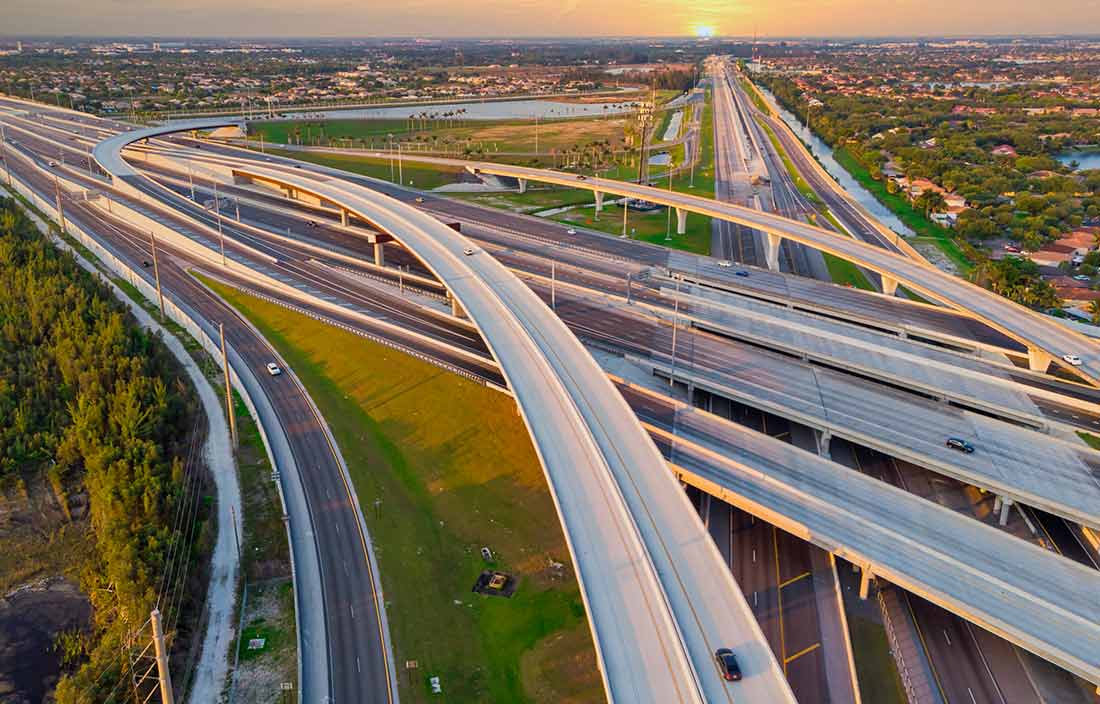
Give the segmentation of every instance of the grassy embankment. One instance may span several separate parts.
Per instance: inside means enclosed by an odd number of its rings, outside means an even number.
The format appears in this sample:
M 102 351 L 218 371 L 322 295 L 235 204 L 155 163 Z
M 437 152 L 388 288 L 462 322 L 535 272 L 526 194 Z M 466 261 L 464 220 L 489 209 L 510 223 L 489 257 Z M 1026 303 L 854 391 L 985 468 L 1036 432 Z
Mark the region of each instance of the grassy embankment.
M 888 192 L 884 182 L 873 179 L 868 170 L 849 152 L 845 148 L 841 147 L 834 150 L 833 155 L 837 162 L 843 167 L 865 188 L 890 210 L 921 239 L 932 242 L 965 274 L 973 268 L 973 264 L 967 257 L 955 240 L 951 231 L 938 225 L 929 219 L 924 213 L 917 209 L 902 195 Z
M 791 177 L 796 188 L 805 198 L 816 206 L 823 217 L 840 233 L 847 233 L 817 194 L 801 175 L 769 125 L 762 121 L 760 123 Z M 876 290 L 861 269 L 852 263 L 829 253 L 821 253 L 833 282 L 871 291 Z
M 685 234 L 677 235 L 674 213 L 671 218 L 665 209 L 648 213 L 630 211 L 627 215 L 627 232 L 633 238 L 683 250 L 706 254 L 710 249 L 711 226 L 709 217 L 693 213 L 688 214 Z M 470 194 L 462 197 L 486 205 L 527 211 L 572 205 L 594 203 L 591 192 L 572 189 L 533 189 L 524 194 Z M 690 172 L 673 175 L 672 187 L 675 191 L 707 197 L 714 196 L 714 165 L 713 114 L 709 93 L 701 117 L 700 160 L 696 167 L 693 180 Z M 623 208 L 616 204 L 607 204 L 598 219 L 592 207 L 567 211 L 552 217 L 558 221 L 617 235 L 623 232 Z M 625 164 L 600 173 L 601 177 L 630 181 L 638 178 L 638 167 Z M 684 162 L 683 146 L 670 150 L 675 164 Z M 668 188 L 668 178 L 655 180 L 663 188 Z M 671 239 L 666 238 L 671 228 Z
M 461 126 L 452 126 L 433 120 L 422 128 L 402 120 L 372 120 L 284 121 L 254 123 L 250 124 L 250 141 L 257 147 L 260 134 L 270 144 L 283 145 L 291 143 L 296 130 L 303 144 L 361 149 L 365 148 L 382 149 L 387 145 L 389 136 L 402 143 L 404 151 L 410 154 L 420 153 L 465 158 L 467 146 L 476 157 L 511 163 L 552 165 L 551 151 L 559 153 L 595 141 L 606 140 L 617 146 L 623 135 L 624 118 L 610 113 L 602 116 L 541 119 L 538 125 L 537 151 L 535 121 L 516 119 L 464 121 Z
M 710 218 L 692 213 L 688 215 L 685 235 L 676 235 L 673 217 L 671 238 L 666 240 L 670 217 L 662 210 L 644 214 L 631 211 L 628 215 L 628 231 L 632 237 L 672 247 L 707 254 L 710 246 Z M 622 133 L 622 119 L 604 118 L 563 120 L 539 123 L 539 150 L 562 149 L 600 139 L 617 142 Z M 458 196 L 489 206 L 526 212 L 590 203 L 593 197 L 590 193 L 573 189 L 542 188 L 533 183 L 527 193 L 462 194 Z M 502 151 L 534 151 L 534 124 L 530 121 L 509 120 L 459 128 L 443 128 L 429 131 L 441 139 L 445 136 L 492 144 Z M 714 195 L 713 115 L 709 92 L 701 122 L 701 158 L 692 180 L 690 172 L 673 176 L 673 190 L 709 197 Z M 397 165 L 388 159 L 339 154 L 316 153 L 269 149 L 273 153 L 390 181 L 396 180 Z M 405 121 L 348 121 L 326 121 L 326 134 L 331 137 L 384 138 L 386 134 L 404 134 Z M 459 180 L 462 169 L 418 163 L 405 159 L 402 171 L 405 184 L 426 190 Z M 622 233 L 623 208 L 609 204 L 597 220 L 593 209 L 585 208 L 561 213 L 553 218 L 559 221 L 616 234 Z M 253 124 L 251 128 L 262 130 L 274 142 L 285 142 L 294 125 L 286 121 Z M 637 166 L 623 165 L 601 172 L 602 177 L 631 181 L 637 178 Z M 506 162 L 530 163 L 531 157 L 510 158 L 489 152 L 476 158 Z M 671 151 L 678 164 L 685 159 L 681 148 Z M 666 187 L 667 178 L 659 182 Z
M 213 287 L 259 327 L 301 379 L 329 423 L 346 460 L 370 530 L 377 552 L 397 664 L 417 659 L 420 668 L 411 673 L 398 669 L 403 702 L 429 702 L 427 677 L 438 675 L 450 701 L 594 701 L 603 696 L 578 585 L 568 568 L 569 555 L 540 466 L 511 398 L 408 356 L 224 286 Z M 477 596 L 470 591 L 479 572 L 487 567 L 478 553 L 481 546 L 490 546 L 497 559 L 496 567 L 520 577 L 519 591 L 510 599 Z M 555 576 L 550 559 L 568 564 L 564 576 Z

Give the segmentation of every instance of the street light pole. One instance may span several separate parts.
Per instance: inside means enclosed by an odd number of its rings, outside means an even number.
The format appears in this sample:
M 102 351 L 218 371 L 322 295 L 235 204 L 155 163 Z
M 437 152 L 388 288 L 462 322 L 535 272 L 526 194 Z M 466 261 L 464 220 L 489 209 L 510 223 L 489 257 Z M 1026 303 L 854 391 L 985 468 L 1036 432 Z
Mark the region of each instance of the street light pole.
M 214 180 L 214 200 L 217 223 L 222 261 L 222 267 L 226 266 L 226 260 L 224 242 L 224 236 L 220 211 L 220 201 L 217 188 L 217 182 Z
M 552 276 L 551 287 L 551 300 L 552 310 L 556 311 L 556 260 L 552 260 L 551 265 L 551 272 Z
M 6 150 L 6 138 L 3 125 L 0 125 L 0 158 L 4 161 L 7 179 L 7 184 L 10 188 L 12 185 L 12 179 L 9 160 L 8 161 Z
M 165 319 L 165 310 L 160 278 L 159 273 L 159 263 L 155 237 L 155 233 L 150 229 L 150 235 L 154 272 L 158 298 L 161 313 L 162 323 Z
M 58 213 L 62 233 L 66 233 L 67 231 L 66 223 L 64 214 L 59 180 L 56 174 L 54 174 L 55 194 L 56 206 Z
M 670 387 L 674 387 L 674 380 L 676 364 L 676 352 L 678 321 L 679 297 L 679 288 L 682 278 L 679 274 L 674 277 L 676 284 L 674 298 L 674 315 L 672 333 L 671 364 L 670 376 L 669 381 Z
M 191 200 L 194 201 L 196 200 L 191 161 L 189 158 L 187 161 L 189 182 L 190 186 Z

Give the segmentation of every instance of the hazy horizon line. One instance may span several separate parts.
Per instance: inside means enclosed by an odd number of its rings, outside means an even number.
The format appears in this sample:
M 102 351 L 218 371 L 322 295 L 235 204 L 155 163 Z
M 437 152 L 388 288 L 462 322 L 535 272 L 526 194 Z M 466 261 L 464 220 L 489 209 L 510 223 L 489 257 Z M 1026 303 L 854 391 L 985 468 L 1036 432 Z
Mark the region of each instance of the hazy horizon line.
M 271 40 L 378 41 L 404 39 L 414 39 L 432 41 L 512 41 L 535 40 L 600 40 L 611 39 L 634 40 L 692 40 L 702 43 L 712 43 L 735 40 L 815 40 L 958 39 L 1100 39 L 1100 33 L 946 33 L 882 34 L 830 34 L 720 35 L 701 37 L 689 34 L 643 35 L 630 34 L 556 35 L 539 34 L 502 36 L 465 34 L 442 35 L 400 33 L 395 34 L 361 35 L 318 34 L 314 35 L 247 34 L 231 35 L 113 34 L 40 34 L 33 33 L 0 34 L 0 41 L 73 39 L 77 40 L 104 39 L 167 39 L 179 41 L 240 40 Z

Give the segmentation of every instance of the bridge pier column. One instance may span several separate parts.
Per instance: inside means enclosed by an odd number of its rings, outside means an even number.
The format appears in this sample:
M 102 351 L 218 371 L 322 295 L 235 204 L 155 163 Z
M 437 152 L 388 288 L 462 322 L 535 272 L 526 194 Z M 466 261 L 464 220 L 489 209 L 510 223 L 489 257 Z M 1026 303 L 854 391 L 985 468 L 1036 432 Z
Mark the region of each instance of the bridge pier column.
M 827 429 L 816 432 L 817 446 L 819 455 L 827 459 L 831 458 L 830 451 L 831 432 Z
M 782 242 L 782 237 L 771 233 L 767 233 L 766 248 L 765 256 L 768 268 L 773 271 L 779 271 L 779 249 Z
M 349 224 L 349 215 L 347 209 L 341 209 L 340 213 L 341 217 L 341 225 L 347 227 Z
M 383 267 L 385 263 L 383 243 L 377 242 L 373 244 L 374 263 L 376 266 Z
M 527 189 L 527 185 L 528 181 L 524 178 L 518 178 L 518 192 L 523 195 Z
M 463 318 L 467 316 L 464 310 L 461 305 L 453 295 L 449 296 L 451 304 L 452 310 L 452 315 L 457 318 Z
M 895 296 L 898 285 L 898 280 L 891 276 L 885 275 L 881 275 L 882 289 L 882 293 L 888 296 Z
M 1051 362 L 1053 362 L 1053 356 L 1041 349 L 1036 347 L 1028 347 L 1028 356 L 1029 368 L 1031 371 L 1046 372 Z
M 872 571 L 868 566 L 861 567 L 861 577 L 859 591 L 859 598 L 862 600 L 866 600 L 869 594 L 870 581 L 874 579 L 874 575 Z
M 681 235 L 686 233 L 686 229 L 687 211 L 680 208 L 676 208 L 677 226 L 677 234 Z
M 999 525 L 1004 526 L 1007 524 L 1009 513 L 1014 501 L 1009 498 L 1001 497 L 1001 502 L 999 520 Z
M 595 201 L 595 212 L 598 213 L 602 212 L 603 206 L 604 194 L 599 191 L 594 191 Z

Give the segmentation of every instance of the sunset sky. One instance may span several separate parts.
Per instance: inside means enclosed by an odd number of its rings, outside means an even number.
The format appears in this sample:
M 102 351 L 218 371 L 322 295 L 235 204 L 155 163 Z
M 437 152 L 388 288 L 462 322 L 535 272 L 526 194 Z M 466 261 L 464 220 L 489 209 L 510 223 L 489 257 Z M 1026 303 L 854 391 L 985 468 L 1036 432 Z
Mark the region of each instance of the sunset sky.
M 810 36 L 1061 33 L 1100 32 L 1100 0 L 894 0 L 602 0 L 598 2 L 573 0 L 249 0 L 5 0 L 5 25 L 0 32 L 11 36 L 36 34 L 208 36 L 517 36 L 522 36 L 687 35 L 713 31 L 716 35 Z

